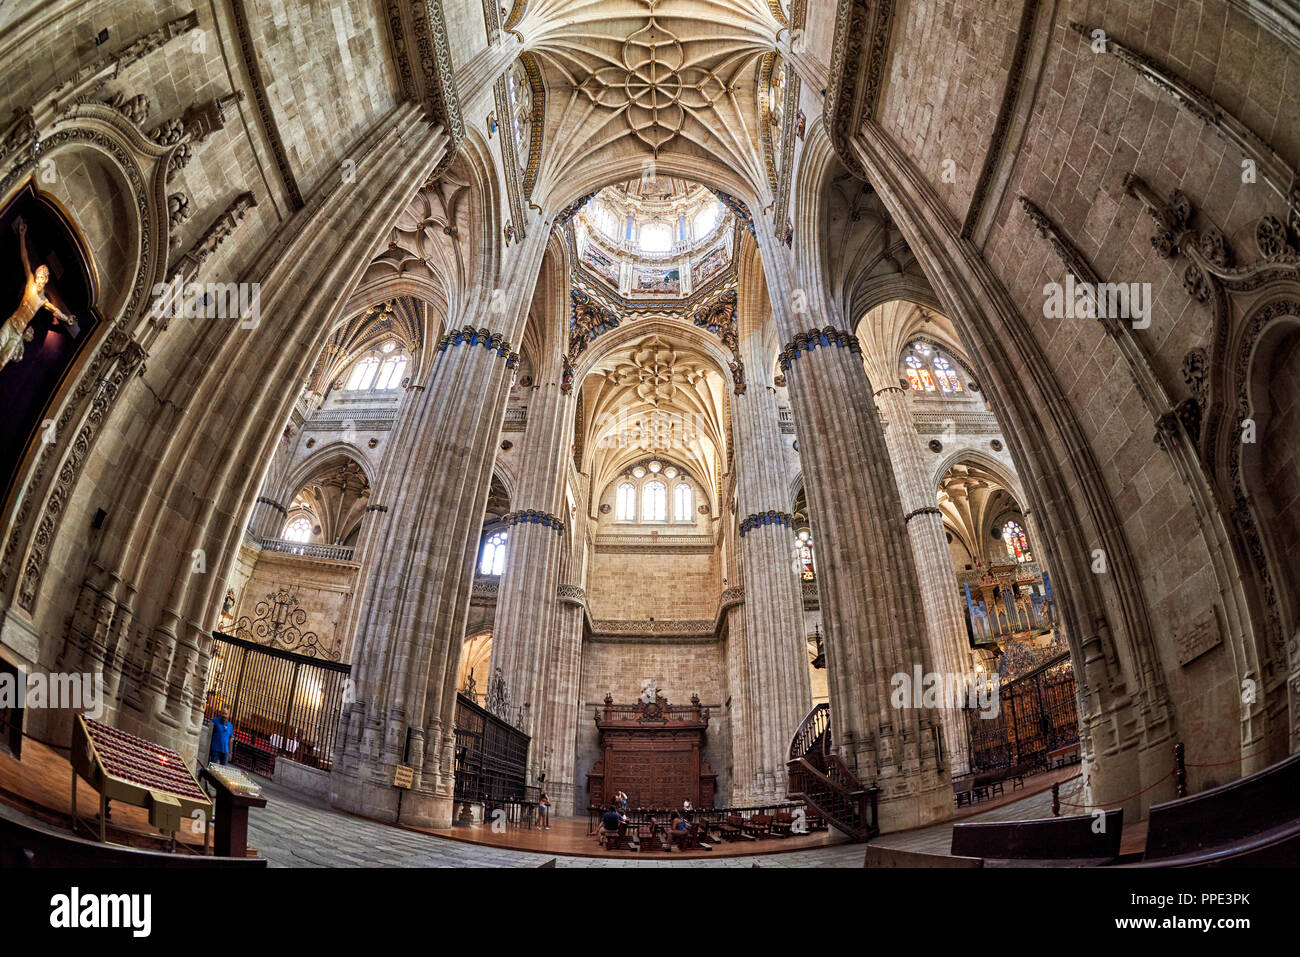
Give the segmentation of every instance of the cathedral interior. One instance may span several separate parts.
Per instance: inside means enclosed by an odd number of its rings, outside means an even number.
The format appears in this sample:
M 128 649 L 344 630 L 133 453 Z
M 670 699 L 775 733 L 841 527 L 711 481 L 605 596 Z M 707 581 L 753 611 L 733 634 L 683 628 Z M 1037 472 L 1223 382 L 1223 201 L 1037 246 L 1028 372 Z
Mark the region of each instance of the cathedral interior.
M 1300 864 L 1300 8 L 1289 0 L 13 0 L 0 10 L 0 389 L 6 486 L 0 516 L 0 860 L 7 866 L 294 866 L 652 863 L 924 868 L 979 866 L 1213 867 Z

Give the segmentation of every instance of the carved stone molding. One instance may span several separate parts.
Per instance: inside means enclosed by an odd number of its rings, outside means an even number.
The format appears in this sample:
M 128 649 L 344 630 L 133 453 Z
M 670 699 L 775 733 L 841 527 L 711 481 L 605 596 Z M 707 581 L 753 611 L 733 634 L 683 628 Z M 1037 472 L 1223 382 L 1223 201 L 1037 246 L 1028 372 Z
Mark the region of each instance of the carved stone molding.
M 490 351 L 494 351 L 498 357 L 506 358 L 506 367 L 512 369 L 517 368 L 519 356 L 517 352 L 512 351 L 509 343 L 502 335 L 493 333 L 485 327 L 477 330 L 467 325 L 462 329 L 446 334 L 440 338 L 437 348 L 437 354 L 444 353 L 450 347 L 464 345 L 475 346 L 479 344 Z
M 558 600 L 564 603 L 580 607 L 586 607 L 586 595 L 585 590 L 581 586 L 570 584 L 559 584 L 557 588 L 556 596 Z
M 444 14 L 441 0 L 419 0 L 415 1 L 387 0 L 387 13 L 390 29 L 390 42 L 403 94 L 423 106 L 431 122 L 443 127 L 449 135 L 449 148 L 433 172 L 432 177 L 440 175 L 453 161 L 464 138 L 465 131 L 450 53 Z
M 236 197 L 231 203 L 209 226 L 195 243 L 169 270 L 169 276 L 174 279 L 178 277 L 186 281 L 197 275 L 203 264 L 235 231 L 250 209 L 257 205 L 256 200 L 251 192 L 245 192 Z
M 854 355 L 861 355 L 860 343 L 856 336 L 844 330 L 838 330 L 830 325 L 821 330 L 813 329 L 796 334 L 780 353 L 778 357 L 782 371 L 788 373 L 793 363 L 805 352 L 811 353 L 819 347 L 833 346 L 841 348 L 848 348 Z
M 1041 4 L 1040 0 L 1025 0 L 1022 8 L 1016 43 L 1008 73 L 1005 89 L 979 175 L 960 232 L 963 238 L 970 239 L 982 212 L 1021 99 L 1029 48 L 1034 36 L 1035 21 Z
M 943 513 L 939 508 L 931 506 L 920 507 L 907 513 L 904 517 L 904 523 L 910 522 L 913 517 L 924 514 L 929 514 L 942 515 Z
M 548 513 L 532 509 L 527 509 L 508 513 L 502 516 L 501 523 L 510 526 L 526 523 L 537 524 L 551 528 L 558 533 L 563 532 L 565 524 L 562 520 Z
M 1300 176 L 1259 136 L 1244 123 L 1217 103 L 1213 98 L 1191 83 L 1179 77 L 1148 56 L 1114 41 L 1104 30 L 1071 20 L 1070 28 L 1084 38 L 1084 42 L 1093 42 L 1094 33 L 1104 37 L 1105 49 L 1191 113 L 1254 162 L 1258 173 L 1287 204 L 1289 224 L 1300 232 Z
M 507 119 L 499 139 L 504 175 L 506 180 L 508 204 L 516 237 L 521 240 L 526 236 L 525 215 L 523 204 L 523 188 L 520 175 L 520 166 L 517 156 L 513 122 L 508 119 L 513 115 L 508 88 L 508 72 L 498 77 L 493 89 L 497 115 Z
M 831 142 L 844 165 L 857 178 L 865 180 L 866 175 L 850 144 L 863 119 L 874 114 L 880 94 L 892 28 L 894 8 L 893 0 L 838 0 L 830 71 L 831 83 L 825 94 L 825 114 Z
M 793 529 L 795 524 L 794 516 L 783 511 L 769 510 L 764 512 L 750 514 L 739 523 L 738 533 L 742 538 L 749 532 L 757 528 L 768 526 L 785 526 Z
M 305 203 L 270 103 L 264 78 L 249 23 L 245 0 L 230 0 L 242 58 L 249 77 L 255 103 L 270 145 L 278 173 L 295 210 L 303 208 Z

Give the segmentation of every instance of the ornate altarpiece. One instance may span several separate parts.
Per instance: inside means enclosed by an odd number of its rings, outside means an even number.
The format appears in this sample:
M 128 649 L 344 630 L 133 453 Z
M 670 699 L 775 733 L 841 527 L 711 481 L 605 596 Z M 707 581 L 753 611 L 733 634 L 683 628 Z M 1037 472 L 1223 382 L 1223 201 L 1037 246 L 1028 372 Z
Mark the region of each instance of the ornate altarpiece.
M 717 778 L 702 755 L 710 711 L 701 705 L 698 696 L 692 696 L 690 706 L 671 706 L 657 690 L 633 704 L 615 704 L 611 695 L 606 695 L 603 708 L 597 707 L 595 715 L 602 755 L 588 775 L 589 803 L 598 807 L 607 806 L 620 789 L 628 795 L 630 808 L 680 808 L 685 800 L 697 808 L 713 807 Z

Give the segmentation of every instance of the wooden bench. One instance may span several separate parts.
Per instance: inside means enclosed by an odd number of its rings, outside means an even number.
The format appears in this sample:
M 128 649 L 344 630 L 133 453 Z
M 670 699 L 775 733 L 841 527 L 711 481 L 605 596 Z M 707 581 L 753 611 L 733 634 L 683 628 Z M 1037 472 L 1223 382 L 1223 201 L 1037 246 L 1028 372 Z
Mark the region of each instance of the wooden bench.
M 701 825 L 696 823 L 689 823 L 685 832 L 671 831 L 672 842 L 679 850 L 684 851 L 696 849 L 710 851 L 713 847 L 707 843 L 707 833 Z
M 1105 811 L 1103 828 L 1097 829 L 1098 818 L 1091 814 L 1077 816 L 1020 821 L 954 824 L 950 854 L 1000 861 L 1033 861 L 1052 862 L 1071 861 L 1083 866 L 1108 863 L 1118 858 L 1123 826 L 1123 810 Z
M 743 827 L 745 832 L 757 839 L 771 836 L 773 819 L 771 815 L 761 814 L 755 814 L 744 823 Z
M 1080 743 L 1076 742 L 1049 751 L 1047 760 L 1049 768 L 1058 768 L 1073 763 L 1079 763 L 1081 759 Z
M 615 831 L 602 829 L 601 835 L 602 845 L 608 850 L 634 850 L 631 839 L 628 835 L 628 824 L 623 824 Z
M 780 837 L 787 837 L 791 835 L 794 826 L 795 820 L 793 815 L 787 812 L 784 812 L 773 815 L 771 825 L 771 830 L 774 835 Z
M 972 783 L 973 791 L 976 797 L 990 798 L 999 794 L 1004 794 L 1004 780 L 1006 772 L 1002 768 L 976 773 Z
M 724 840 L 740 840 L 748 837 L 744 831 L 745 820 L 740 814 L 731 814 L 725 822 L 719 823 L 718 830 Z
M 1300 753 L 1261 771 L 1198 794 L 1151 806 L 1143 861 L 1165 866 L 1222 866 L 1226 864 L 1266 866 L 1275 862 L 1295 865 L 1300 855 Z
M 956 807 L 970 806 L 973 802 L 973 776 L 967 776 L 952 779 L 952 788 Z

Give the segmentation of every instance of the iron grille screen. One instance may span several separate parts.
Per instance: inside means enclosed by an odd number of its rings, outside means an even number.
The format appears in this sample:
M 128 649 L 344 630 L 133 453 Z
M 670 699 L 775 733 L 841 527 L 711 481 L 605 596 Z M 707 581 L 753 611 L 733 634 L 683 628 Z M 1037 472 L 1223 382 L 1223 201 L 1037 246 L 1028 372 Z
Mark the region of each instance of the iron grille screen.
M 236 748 L 231 760 L 244 765 L 249 760 L 265 757 L 270 764 L 259 763 L 251 769 L 265 773 L 277 756 L 326 770 L 330 769 L 346 683 L 350 680 L 350 665 L 313 658 L 214 632 L 214 644 L 209 664 L 205 694 L 205 718 L 209 719 L 225 707 L 236 730 Z
M 1079 742 L 1079 734 L 1075 678 L 1067 652 L 1024 675 L 1001 686 L 999 711 L 996 717 L 983 718 L 978 710 L 965 710 L 971 769 L 977 771 L 1023 765 L 1046 768 L 1050 751 Z
M 458 694 L 455 721 L 455 798 L 459 801 L 492 803 L 534 800 L 537 789 L 526 786 L 526 766 L 530 737 L 486 710 L 462 694 Z

